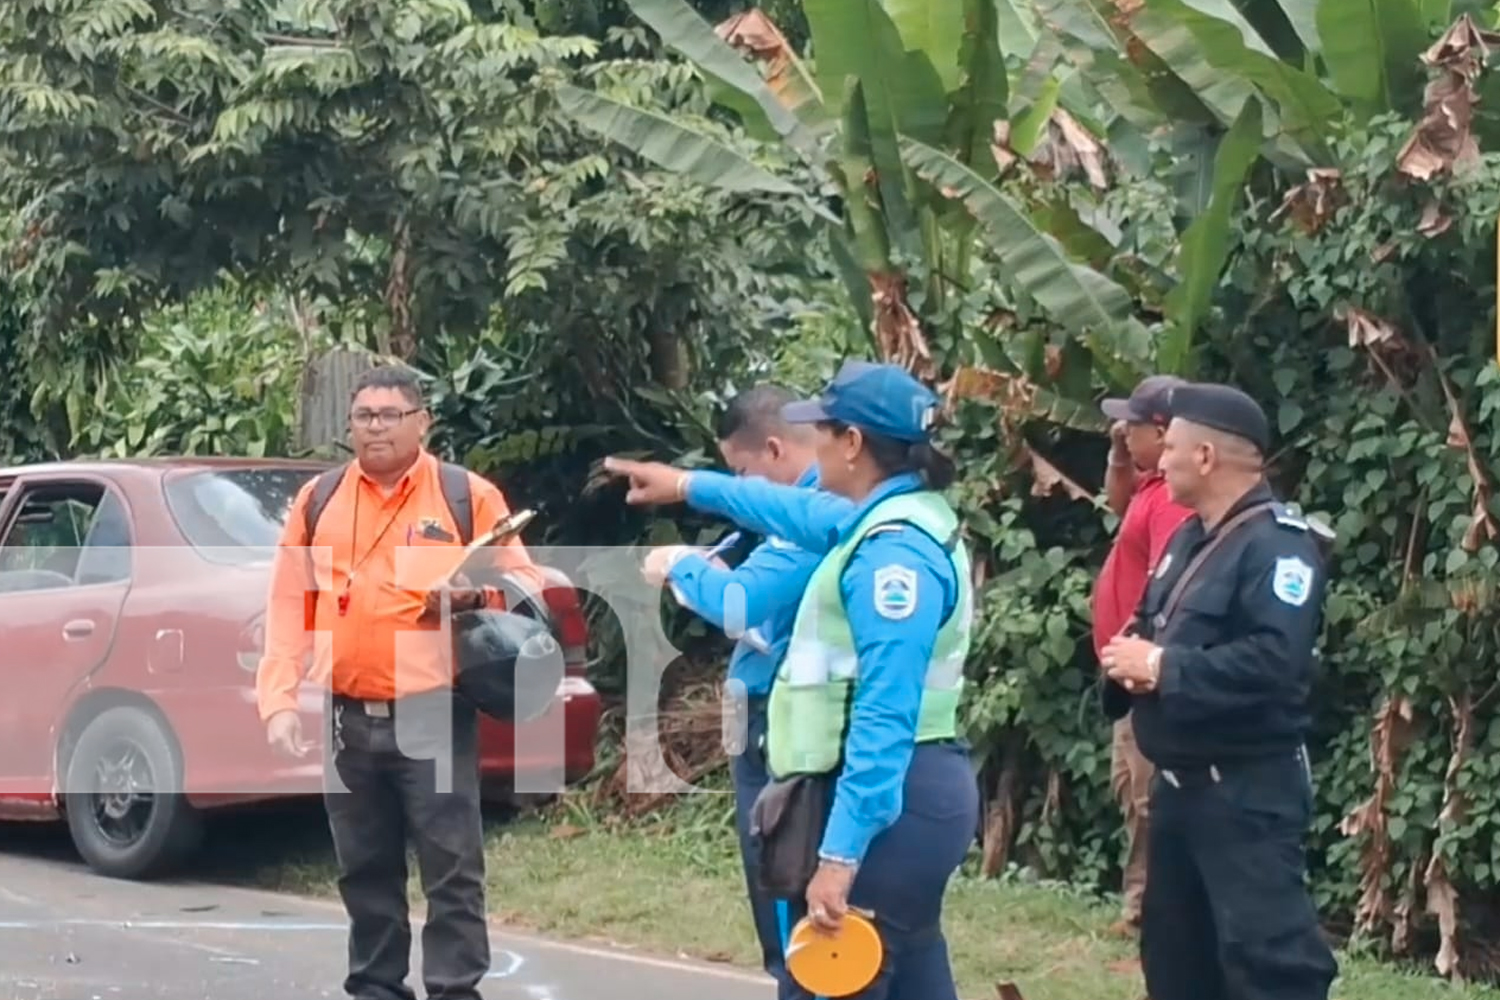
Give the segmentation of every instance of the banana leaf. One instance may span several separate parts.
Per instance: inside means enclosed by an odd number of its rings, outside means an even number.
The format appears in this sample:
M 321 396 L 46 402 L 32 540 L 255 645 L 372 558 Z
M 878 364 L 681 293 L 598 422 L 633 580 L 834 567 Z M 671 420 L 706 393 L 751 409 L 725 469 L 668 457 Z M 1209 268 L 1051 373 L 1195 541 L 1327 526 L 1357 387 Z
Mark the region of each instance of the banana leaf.
M 813 40 L 817 78 L 824 93 L 844 93 L 850 77 L 859 81 L 863 98 L 872 164 L 891 243 L 913 258 L 924 254 L 924 243 L 913 188 L 900 155 L 897 133 L 939 142 L 947 115 L 947 101 L 936 71 L 923 53 L 904 49 L 898 28 L 877 0 L 806 0 L 805 9 Z
M 1206 211 L 1199 215 L 1183 234 L 1179 245 L 1178 264 L 1179 282 L 1167 296 L 1168 329 L 1158 341 L 1157 369 L 1164 373 L 1185 374 L 1194 331 L 1208 311 L 1214 289 L 1228 253 L 1233 214 L 1249 170 L 1258 157 L 1262 139 L 1261 103 L 1252 97 L 1245 104 L 1237 120 L 1219 144 L 1213 167 L 1212 192 Z
M 1144 45 L 1108 0 L 1036 0 L 1039 13 L 1057 32 L 1071 62 L 1090 79 L 1113 108 L 1139 128 L 1148 129 L 1168 121 L 1183 120 L 1212 123 L 1220 121 L 1192 89 L 1179 79 L 1157 54 Z
M 1295 142 L 1310 163 L 1326 163 L 1331 156 L 1325 139 L 1343 114 L 1342 101 L 1313 76 L 1280 60 L 1228 0 L 1145 0 L 1145 5 L 1130 20 L 1143 34 L 1164 35 L 1179 26 L 1189 29 L 1201 48 L 1193 58 L 1207 64 L 1202 73 L 1234 76 L 1253 85 L 1273 103 L 1278 116 L 1265 115 L 1267 125 L 1279 119 L 1282 128 Z M 1191 53 L 1179 49 L 1179 59 L 1186 61 Z M 1182 61 L 1175 67 L 1180 74 L 1184 70 Z
M 989 249 L 1001 260 L 1005 280 L 1038 302 L 1058 325 L 1091 346 L 1101 367 L 1119 383 L 1132 383 L 1142 373 L 1150 335 L 1135 315 L 1130 294 L 1105 275 L 1070 260 L 1056 239 L 1038 229 L 1027 212 L 983 178 L 945 152 L 904 137 L 901 151 L 915 173 L 939 190 L 961 200 L 986 231 Z
M 961 86 L 953 96 L 948 131 L 948 145 L 960 151 L 960 157 L 965 164 L 975 166 L 987 153 L 992 140 L 994 122 L 1008 117 L 1008 79 L 1004 53 L 999 40 L 996 0 L 966 0 L 964 15 L 964 27 L 960 57 L 963 75 Z
M 941 83 L 945 93 L 951 93 L 959 87 L 963 71 L 959 56 L 964 45 L 966 0 L 883 0 L 884 9 L 896 27 L 905 50 L 922 52 L 931 64 Z
M 1423 83 L 1419 58 L 1428 41 L 1424 13 L 1415 0 L 1320 0 L 1316 8 L 1317 27 L 1324 41 L 1323 57 L 1336 87 L 1366 117 L 1386 111 L 1413 112 L 1421 105 Z
M 656 32 L 665 44 L 679 52 L 709 77 L 743 94 L 752 101 L 775 131 L 806 157 L 815 158 L 818 144 L 817 135 L 806 125 L 773 92 L 756 67 L 716 34 L 712 26 L 684 0 L 627 0 L 632 11 Z M 748 109 L 741 103 L 734 109 L 748 116 Z
M 803 196 L 803 190 L 755 163 L 742 153 L 719 140 L 656 112 L 641 109 L 609 97 L 568 85 L 557 87 L 556 96 L 560 109 L 580 124 L 625 147 L 665 169 L 680 173 L 703 184 L 734 192 L 757 192 Z

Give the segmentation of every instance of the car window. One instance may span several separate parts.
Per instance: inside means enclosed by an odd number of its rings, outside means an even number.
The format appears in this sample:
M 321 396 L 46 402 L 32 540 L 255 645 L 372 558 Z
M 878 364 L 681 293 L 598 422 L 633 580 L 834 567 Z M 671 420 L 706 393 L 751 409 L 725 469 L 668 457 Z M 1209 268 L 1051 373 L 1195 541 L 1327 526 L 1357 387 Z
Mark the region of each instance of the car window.
M 214 561 L 241 563 L 269 559 L 275 550 L 293 502 L 301 486 L 316 473 L 316 469 L 280 468 L 196 471 L 167 479 L 166 496 L 170 513 L 188 542 Z
M 5 535 L 0 542 L 0 592 L 64 587 L 80 583 L 106 582 L 128 577 L 129 518 L 125 519 L 126 562 L 111 569 L 89 567 L 87 541 L 102 512 L 117 520 L 126 516 L 120 500 L 99 484 L 49 484 L 24 489 Z M 80 578 L 80 568 L 89 571 L 86 579 Z
M 83 541 L 75 578 L 80 585 L 117 582 L 129 579 L 131 574 L 132 534 L 129 512 L 120 498 L 113 490 L 105 492 L 94 513 Z

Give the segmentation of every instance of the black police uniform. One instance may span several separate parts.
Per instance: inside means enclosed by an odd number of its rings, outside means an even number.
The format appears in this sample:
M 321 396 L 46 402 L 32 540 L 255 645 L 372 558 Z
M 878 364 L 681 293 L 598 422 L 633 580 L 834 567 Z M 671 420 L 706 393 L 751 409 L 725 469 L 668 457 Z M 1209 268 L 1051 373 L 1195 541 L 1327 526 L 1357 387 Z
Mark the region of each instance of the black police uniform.
M 1170 541 L 1143 596 L 1132 631 L 1163 648 L 1156 690 L 1134 695 L 1106 677 L 1102 693 L 1105 712 L 1113 720 L 1130 712 L 1138 747 L 1154 766 L 1140 950 L 1149 997 L 1157 1000 L 1325 1000 L 1338 969 L 1306 887 L 1303 842 L 1314 803 L 1303 741 L 1311 720 L 1308 706 L 1326 577 L 1321 544 L 1308 522 L 1277 502 L 1264 483 L 1243 496 L 1218 523 L 1220 528 L 1254 504 L 1261 508 L 1230 533 L 1197 569 L 1167 621 L 1161 613 L 1182 572 L 1214 537 L 1197 516 L 1187 520 Z M 1211 416 L 1223 415 L 1213 395 L 1173 404 L 1173 414 L 1238 433 L 1244 422 L 1191 416 L 1185 410 L 1201 404 Z M 1264 425 L 1243 435 L 1264 447 Z

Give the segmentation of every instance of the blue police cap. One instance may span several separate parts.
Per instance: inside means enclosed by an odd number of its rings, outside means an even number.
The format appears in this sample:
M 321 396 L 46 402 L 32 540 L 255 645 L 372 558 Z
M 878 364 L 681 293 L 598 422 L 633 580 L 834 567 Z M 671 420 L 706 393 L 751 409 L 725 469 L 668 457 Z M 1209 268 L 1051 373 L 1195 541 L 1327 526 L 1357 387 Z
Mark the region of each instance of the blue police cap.
M 1190 383 L 1171 388 L 1168 404 L 1172 417 L 1221 431 L 1251 442 L 1263 453 L 1269 451 L 1270 441 L 1269 421 L 1263 409 L 1252 397 L 1237 388 L 1219 383 Z
M 818 399 L 789 403 L 782 410 L 783 417 L 790 423 L 812 423 L 822 421 L 839 421 L 871 433 L 910 443 L 927 441 L 937 413 L 938 397 L 903 368 L 893 365 L 850 360 L 845 362 Z

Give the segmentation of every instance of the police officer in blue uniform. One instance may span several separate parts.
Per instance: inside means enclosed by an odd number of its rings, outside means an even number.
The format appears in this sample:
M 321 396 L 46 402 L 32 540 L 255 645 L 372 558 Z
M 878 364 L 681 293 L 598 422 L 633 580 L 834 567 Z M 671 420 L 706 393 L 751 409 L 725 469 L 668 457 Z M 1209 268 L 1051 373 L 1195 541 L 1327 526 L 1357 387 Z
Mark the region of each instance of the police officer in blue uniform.
M 759 884 L 758 848 L 750 832 L 751 808 L 768 781 L 762 741 L 766 725 L 766 706 L 775 668 L 785 650 L 797 607 L 807 582 L 821 557 L 774 535 L 763 540 L 732 570 L 696 549 L 681 545 L 655 550 L 647 561 L 647 576 L 654 582 L 668 584 L 680 603 L 737 640 L 730 658 L 725 699 L 743 705 L 744 740 L 730 762 L 736 805 L 736 823 L 753 920 L 762 950 L 763 966 L 778 983 L 778 996 L 786 1000 L 795 989 L 784 968 L 784 945 L 791 926 L 787 901 L 773 899 Z M 810 490 L 817 485 L 816 437 L 808 426 L 787 424 L 781 409 L 797 398 L 786 389 L 768 384 L 739 393 L 725 408 L 716 433 L 723 461 L 739 476 L 761 476 L 771 481 Z
M 819 492 L 745 478 L 609 459 L 606 467 L 631 479 L 628 503 L 683 502 L 826 556 L 804 595 L 804 608 L 820 589 L 820 573 L 828 565 L 833 607 L 822 605 L 823 616 L 845 614 L 847 626 L 824 634 L 845 636 L 857 665 L 849 693 L 832 803 L 822 833 L 816 869 L 797 909 L 821 929 L 837 930 L 851 906 L 873 912 L 887 958 L 875 981 L 856 995 L 861 1000 L 957 1000 L 941 919 L 945 888 L 975 839 L 979 799 L 966 747 L 956 734 L 956 671 L 960 676 L 973 604 L 969 581 L 955 566 L 967 565 L 952 513 L 938 492 L 951 482 L 953 466 L 932 448 L 930 436 L 938 401 L 930 391 L 897 366 L 848 361 L 818 399 L 785 408 L 788 421 L 814 423 L 818 429 Z M 789 674 L 820 664 L 796 662 L 801 633 L 815 630 L 800 617 L 771 697 L 790 691 Z M 776 739 L 767 740 L 775 770 Z M 771 729 L 777 726 L 778 709 L 771 706 Z
M 1174 388 L 1160 466 L 1174 499 L 1196 511 L 1175 534 L 1150 581 L 1133 624 L 1101 652 L 1104 707 L 1111 719 L 1130 714 L 1140 751 L 1155 765 L 1140 949 L 1148 994 L 1154 1000 L 1325 1000 L 1338 970 L 1305 885 L 1304 840 L 1314 801 L 1304 742 L 1310 723 L 1309 699 L 1326 582 L 1327 533 L 1276 500 L 1262 474 L 1270 433 L 1265 413 L 1249 396 L 1227 385 L 1197 384 Z

